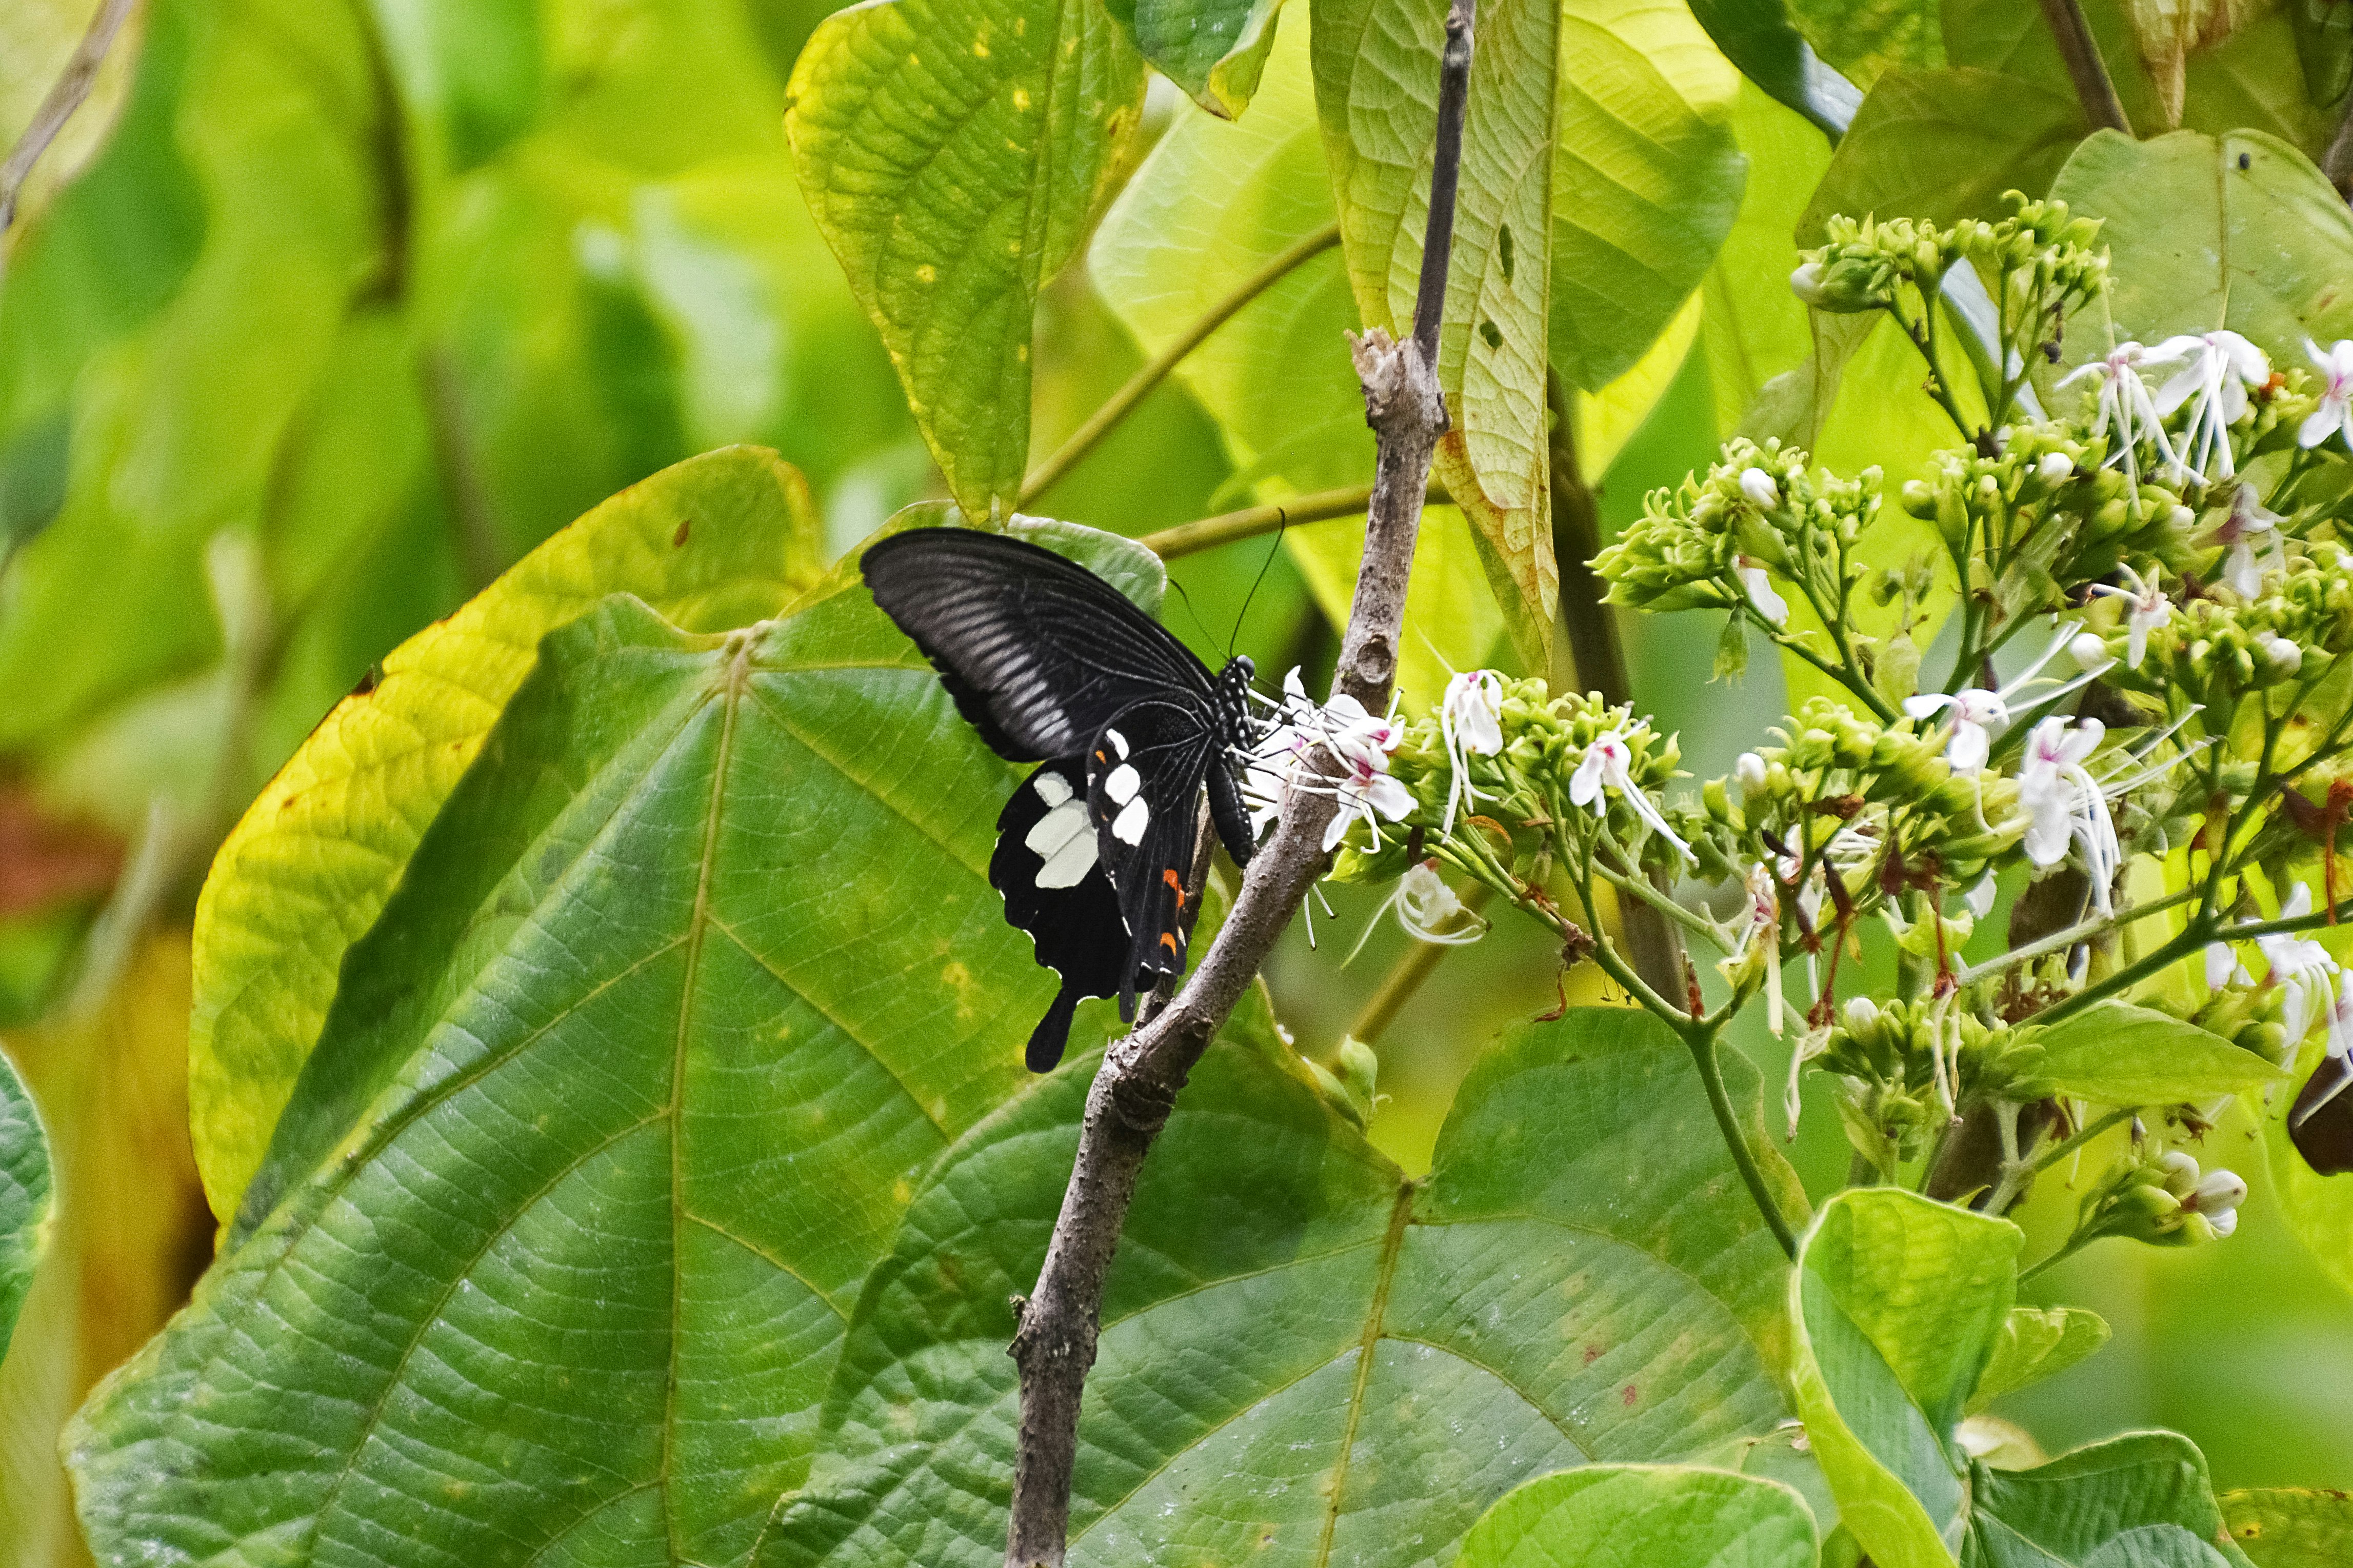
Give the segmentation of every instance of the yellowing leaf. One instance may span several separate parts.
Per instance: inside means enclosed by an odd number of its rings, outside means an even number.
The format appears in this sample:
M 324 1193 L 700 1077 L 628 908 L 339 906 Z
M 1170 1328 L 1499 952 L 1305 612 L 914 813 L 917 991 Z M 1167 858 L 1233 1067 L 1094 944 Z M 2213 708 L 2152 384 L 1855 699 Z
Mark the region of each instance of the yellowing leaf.
M 47 1246 L 0 1370 L 0 1555 L 14 1568 L 57 1568 L 86 1562 L 56 1443 L 66 1420 L 91 1387 L 152 1336 L 185 1298 L 192 1278 L 209 1258 L 211 1226 L 188 1151 L 185 1088 L 189 957 L 186 932 L 169 930 L 141 940 L 111 995 L 90 1015 L 9 1032 L 0 1042 L 25 1079 L 47 1128 L 58 1176 Z
M 422 834 L 534 661 L 540 638 L 614 591 L 631 591 L 689 630 L 725 630 L 777 612 L 823 570 L 816 521 L 801 476 L 769 452 L 741 447 L 689 460 L 621 493 L 541 546 L 458 613 L 411 638 L 384 659 L 377 682 L 340 702 L 248 809 L 218 853 L 197 907 L 190 1048 L 192 1131 L 207 1196 L 223 1220 L 233 1214 L 324 1018 L 344 950 L 373 923 Z

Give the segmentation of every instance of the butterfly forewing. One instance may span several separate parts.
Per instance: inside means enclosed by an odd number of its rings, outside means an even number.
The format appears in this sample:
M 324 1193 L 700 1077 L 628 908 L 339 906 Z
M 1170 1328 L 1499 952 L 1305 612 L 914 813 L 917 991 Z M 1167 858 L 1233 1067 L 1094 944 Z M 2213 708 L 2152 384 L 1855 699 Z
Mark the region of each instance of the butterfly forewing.
M 939 669 L 960 710 L 997 752 L 1018 762 L 1077 755 L 1117 712 L 1137 700 L 1175 690 L 1210 694 L 1210 677 L 1190 651 L 1102 579 L 1054 552 L 1007 536 L 958 529 L 926 529 L 896 535 L 870 548 L 860 563 L 876 600 Z

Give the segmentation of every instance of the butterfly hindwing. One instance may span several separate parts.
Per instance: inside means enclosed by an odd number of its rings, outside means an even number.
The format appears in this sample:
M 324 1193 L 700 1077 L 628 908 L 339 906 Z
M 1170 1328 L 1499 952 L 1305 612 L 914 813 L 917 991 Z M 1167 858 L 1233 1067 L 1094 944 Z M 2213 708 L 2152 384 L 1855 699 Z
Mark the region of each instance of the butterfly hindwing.
M 1182 974 L 1194 913 L 1185 883 L 1195 856 L 1199 792 L 1219 750 L 1212 710 L 1205 700 L 1177 695 L 1132 704 L 1105 725 L 1086 757 L 1088 806 L 1096 825 L 1098 853 L 1115 890 L 1131 947 L 1131 971 L 1121 994 L 1123 1017 L 1133 1019 L 1135 994 L 1166 975 Z
M 1030 1037 L 1026 1060 L 1033 1072 L 1051 1069 L 1062 1054 L 1077 1002 L 1086 997 L 1117 995 L 1130 971 L 1130 942 L 1116 894 L 1098 858 L 1096 827 L 1087 805 L 1083 760 L 1075 757 L 1046 762 L 1018 786 L 998 817 L 998 837 L 989 868 L 989 880 L 1004 898 L 1008 922 L 1031 935 L 1037 963 L 1058 973 L 1061 984 L 1055 1001 Z
M 956 528 L 912 530 L 882 541 L 865 552 L 860 565 L 875 599 L 939 669 L 962 714 L 998 753 L 1017 762 L 1079 755 L 1117 711 L 1147 697 L 1176 690 L 1209 696 L 1211 677 L 1187 648 L 1102 578 L 1052 552 L 1006 535 Z

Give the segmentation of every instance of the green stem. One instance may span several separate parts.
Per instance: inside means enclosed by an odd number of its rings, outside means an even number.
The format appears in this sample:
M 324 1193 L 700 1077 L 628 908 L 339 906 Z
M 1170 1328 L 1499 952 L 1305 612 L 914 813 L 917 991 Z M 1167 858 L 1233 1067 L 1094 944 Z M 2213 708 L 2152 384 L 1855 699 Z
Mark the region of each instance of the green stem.
M 1723 1079 L 1716 1030 L 1713 1026 L 1687 1019 L 1682 1031 L 1700 1075 L 1724 1141 L 1758 1210 L 1787 1256 L 1794 1262 L 1797 1256 L 1797 1239 L 1767 1184 L 1747 1142 Z
M 1062 478 L 1166 378 L 1186 356 L 1252 300 L 1301 265 L 1340 242 L 1336 222 L 1304 237 L 1270 261 L 1215 304 L 1112 395 L 1053 455 L 1025 479 L 1016 505 L 1026 508 Z
M 2055 1023 L 2124 991 L 2196 952 L 2217 937 L 2211 921 L 2202 909 L 2179 933 L 2138 960 L 2035 1016 L 2033 1022 L 2043 1024 Z
M 2039 1174 L 2082 1148 L 2099 1136 L 2129 1120 L 2134 1113 L 2132 1108 L 2119 1108 L 2096 1120 L 2038 1154 L 2028 1166 L 2028 1174 Z
M 1388 973 L 1351 1026 L 1348 1033 L 1362 1043 L 1372 1044 L 1385 1032 L 1455 944 L 1422 942 L 1411 940 L 1409 952 Z M 1463 909 L 1475 915 L 1484 906 L 1492 890 L 1483 883 L 1475 883 L 1460 897 Z
M 1177 525 L 1139 537 L 1137 542 L 1166 560 L 1202 552 L 1272 531 L 1283 527 L 1362 514 L 1369 504 L 1371 486 L 1357 486 L 1312 492 L 1280 502 L 1250 507 Z M 1426 504 L 1443 503 L 1449 498 L 1434 484 L 1427 492 Z
M 2097 916 L 2017 948 L 1961 972 L 1956 978 L 1957 984 L 1965 987 L 2021 963 L 2074 945 L 2200 896 L 2203 888 L 2190 887 L 2146 901 L 2109 916 Z

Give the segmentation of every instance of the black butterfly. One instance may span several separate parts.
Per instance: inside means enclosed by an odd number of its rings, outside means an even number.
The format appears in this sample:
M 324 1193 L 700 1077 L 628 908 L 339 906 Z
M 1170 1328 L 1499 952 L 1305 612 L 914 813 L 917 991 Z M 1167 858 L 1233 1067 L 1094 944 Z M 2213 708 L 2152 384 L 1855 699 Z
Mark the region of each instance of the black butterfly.
M 1048 1071 L 1060 1059 L 1078 1000 L 1117 994 L 1124 1020 L 1134 1020 L 1137 993 L 1182 972 L 1195 911 L 1184 885 L 1194 857 L 1198 794 L 1206 785 L 1217 831 L 1237 863 L 1247 863 L 1254 844 L 1232 757 L 1257 733 L 1248 708 L 1252 661 L 1236 657 L 1214 679 L 1197 657 L 1107 583 L 1060 555 L 1010 536 L 941 527 L 900 533 L 870 548 L 860 563 L 875 600 L 938 668 L 961 713 L 1000 756 L 1039 763 L 1002 810 L 989 879 L 1005 899 L 1008 921 L 1032 935 L 1037 963 L 1059 972 L 1061 988 L 1029 1042 L 1026 1059 L 1032 1071 Z

